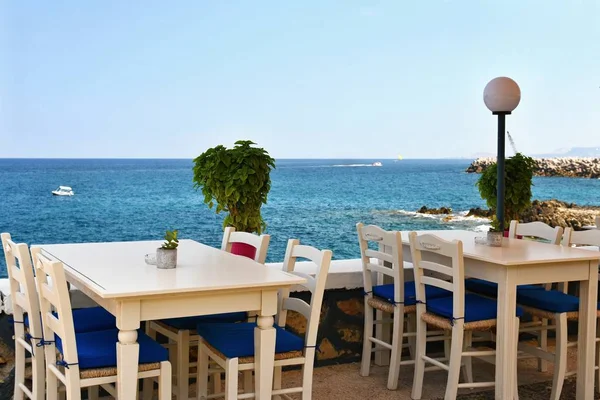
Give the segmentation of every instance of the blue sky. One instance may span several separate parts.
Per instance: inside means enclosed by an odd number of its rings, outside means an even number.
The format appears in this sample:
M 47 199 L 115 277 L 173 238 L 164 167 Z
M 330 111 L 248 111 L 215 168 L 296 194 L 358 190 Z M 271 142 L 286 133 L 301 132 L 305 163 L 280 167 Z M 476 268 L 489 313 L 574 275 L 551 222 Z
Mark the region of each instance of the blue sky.
M 393 158 L 399 153 L 406 157 L 428 158 L 462 156 L 496 151 L 496 122 L 482 102 L 482 90 L 488 81 L 497 76 L 510 76 L 521 85 L 522 102 L 506 123 L 520 151 L 534 154 L 567 147 L 600 145 L 600 2 L 595 0 L 568 1 L 514 0 L 498 2 L 490 0 L 356 1 L 143 1 L 0 1 L 0 157 L 194 157 L 210 146 L 233 143 L 237 139 L 253 139 L 277 158 Z

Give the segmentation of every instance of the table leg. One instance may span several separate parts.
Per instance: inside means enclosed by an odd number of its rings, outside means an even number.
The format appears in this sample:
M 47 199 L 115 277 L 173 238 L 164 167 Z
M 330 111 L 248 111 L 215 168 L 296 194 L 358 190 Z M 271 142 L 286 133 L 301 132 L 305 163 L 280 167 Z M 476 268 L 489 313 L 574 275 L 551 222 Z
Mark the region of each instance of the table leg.
M 506 268 L 503 275 L 499 280 L 498 285 L 497 320 L 496 353 L 495 390 L 495 400 L 504 400 L 514 398 L 516 381 L 515 383 L 516 353 L 516 340 L 515 333 L 516 329 L 515 325 L 516 319 L 516 280 L 514 268 Z
M 116 344 L 117 348 L 117 365 L 118 371 L 117 386 L 118 398 L 123 399 L 137 399 L 139 346 L 137 342 L 137 330 L 120 330 L 118 334 L 119 342 Z
M 580 302 L 578 332 L 578 359 L 577 382 L 576 398 L 579 400 L 590 399 L 594 399 L 594 373 L 595 353 L 597 296 L 598 294 L 598 277 L 597 266 L 593 263 L 589 263 L 589 279 L 585 281 L 580 281 Z
M 257 326 L 255 329 L 255 337 L 254 341 L 255 347 L 255 399 L 260 400 L 270 400 L 272 396 L 273 373 L 275 349 L 276 331 L 273 326 L 274 320 L 273 316 L 265 316 L 261 315 L 257 317 Z

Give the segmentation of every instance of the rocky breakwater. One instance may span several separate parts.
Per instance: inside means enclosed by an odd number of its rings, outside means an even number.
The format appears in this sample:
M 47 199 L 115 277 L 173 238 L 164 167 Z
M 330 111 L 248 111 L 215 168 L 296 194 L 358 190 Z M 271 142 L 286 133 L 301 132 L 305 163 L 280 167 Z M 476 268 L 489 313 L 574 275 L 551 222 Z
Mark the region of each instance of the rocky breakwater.
M 569 203 L 553 199 L 546 201 L 534 200 L 530 208 L 519 217 L 522 222 L 527 222 L 540 221 L 552 226 L 570 227 L 576 230 L 581 230 L 583 226 L 590 225 L 594 225 L 594 217 L 600 215 L 600 206 L 579 206 L 573 203 Z
M 534 170 L 534 175 L 539 176 L 579 177 L 584 178 L 600 179 L 600 158 L 588 158 L 571 157 L 567 158 L 543 158 L 535 159 L 536 164 Z M 467 173 L 480 173 L 496 162 L 496 158 L 478 158 L 471 163 L 466 170 Z
M 600 206 L 580 206 L 576 204 L 561 201 L 553 199 L 544 201 L 536 200 L 532 201 L 531 207 L 521 214 L 519 220 L 522 222 L 531 222 L 538 221 L 543 222 L 551 226 L 571 227 L 575 230 L 581 230 L 583 226 L 594 225 L 596 216 L 600 216 Z M 421 214 L 446 215 L 441 221 L 448 222 L 454 218 L 451 207 L 430 208 L 423 206 L 416 212 Z M 467 217 L 486 218 L 491 219 L 495 213 L 491 210 L 485 209 L 479 208 L 471 208 L 465 216 Z

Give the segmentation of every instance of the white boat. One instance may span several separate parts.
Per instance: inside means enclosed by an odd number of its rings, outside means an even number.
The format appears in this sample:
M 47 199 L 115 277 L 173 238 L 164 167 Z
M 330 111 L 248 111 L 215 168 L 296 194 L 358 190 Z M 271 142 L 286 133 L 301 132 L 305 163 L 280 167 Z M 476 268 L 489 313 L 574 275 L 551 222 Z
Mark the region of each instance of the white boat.
M 57 190 L 52 191 L 52 194 L 58 196 L 72 196 L 75 194 L 74 193 L 71 187 L 65 186 L 59 186 Z
M 382 167 L 382 163 L 378 161 L 379 162 L 374 162 L 372 165 L 372 166 L 377 167 Z

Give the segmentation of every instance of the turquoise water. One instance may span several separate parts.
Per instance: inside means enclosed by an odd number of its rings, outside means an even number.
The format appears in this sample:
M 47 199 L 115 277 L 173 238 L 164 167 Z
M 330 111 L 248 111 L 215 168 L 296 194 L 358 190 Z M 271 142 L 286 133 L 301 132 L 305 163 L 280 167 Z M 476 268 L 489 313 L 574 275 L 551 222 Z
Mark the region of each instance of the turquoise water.
M 160 239 L 166 229 L 177 228 L 183 238 L 190 238 L 219 247 L 222 233 L 221 219 L 202 203 L 202 197 L 192 186 L 192 162 L 188 160 L 122 160 L 0 159 L 0 232 L 10 232 L 15 240 L 31 244 L 118 241 Z M 335 259 L 356 258 L 359 254 L 355 236 L 355 223 L 360 222 L 377 224 L 387 229 L 460 229 L 487 230 L 486 220 L 462 217 L 459 213 L 475 206 L 484 206 L 475 186 L 477 175 L 463 173 L 470 160 L 318 160 L 278 160 L 272 175 L 272 189 L 264 213 L 272 239 L 268 257 L 269 262 L 282 260 L 288 238 L 298 238 L 304 243 L 333 250 Z M 534 198 L 544 199 L 555 198 L 580 204 L 600 204 L 600 180 L 561 178 L 535 178 Z M 430 207 L 451 206 L 457 214 L 454 220 L 445 223 L 440 217 L 422 216 L 413 212 L 423 205 Z M 50 192 L 60 185 L 72 186 L 76 194 L 72 197 L 55 197 Z M 0 275 L 5 277 L 4 256 L 0 254 Z M 383 167 L 369 166 L 375 161 L 383 161 Z

